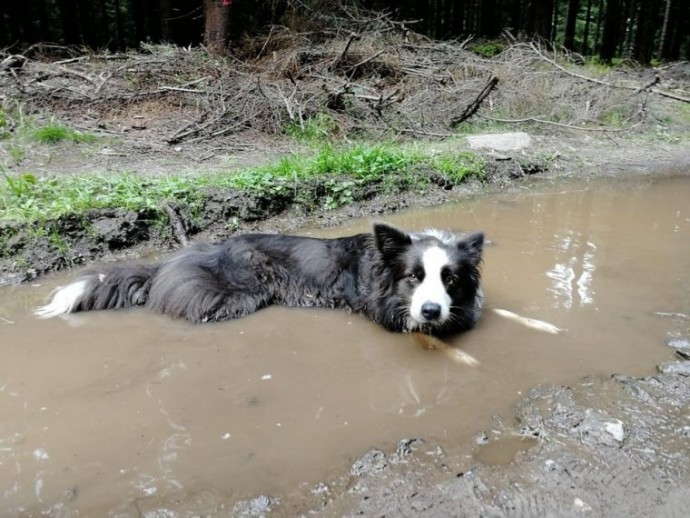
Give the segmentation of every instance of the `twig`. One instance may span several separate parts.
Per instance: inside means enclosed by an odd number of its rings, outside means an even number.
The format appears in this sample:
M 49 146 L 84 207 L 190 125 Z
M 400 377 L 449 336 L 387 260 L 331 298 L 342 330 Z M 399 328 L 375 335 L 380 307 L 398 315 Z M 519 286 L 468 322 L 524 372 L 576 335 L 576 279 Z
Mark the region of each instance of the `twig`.
M 582 127 L 540 119 L 535 117 L 529 117 L 521 119 L 503 119 L 484 116 L 481 117 L 494 122 L 509 123 L 515 123 L 536 122 L 536 123 L 552 125 L 565 128 L 583 131 L 600 132 L 622 132 L 629 131 L 641 124 L 639 122 L 625 128 L 596 128 Z
M 477 97 L 464 111 L 460 116 L 451 120 L 451 126 L 454 127 L 473 116 L 478 110 L 481 104 L 487 96 L 491 93 L 498 83 L 498 77 L 493 76 Z
M 93 84 L 94 86 L 98 86 L 96 81 L 91 77 L 81 72 L 74 70 L 68 68 L 64 66 L 59 66 L 58 69 L 64 74 L 68 74 L 73 75 Z
M 582 75 L 571 71 L 560 65 L 553 60 L 547 57 L 532 43 L 530 46 L 538 56 L 566 74 L 584 80 L 612 88 L 619 88 L 631 90 L 635 90 L 637 94 L 642 90 L 648 89 L 653 93 L 679 101 L 683 102 L 690 103 L 690 99 L 655 88 L 650 88 L 659 81 L 655 81 L 650 85 L 644 86 L 640 86 L 620 84 L 615 84 Z
M 352 43 L 356 40 L 360 39 L 360 35 L 354 32 L 351 32 L 347 42 L 343 50 L 339 56 L 331 63 L 330 68 L 333 69 L 341 62 L 347 53 Z
M 173 232 L 173 233 L 179 242 L 183 247 L 188 247 L 190 243 L 185 230 L 183 222 L 175 210 L 167 203 L 162 206 L 164 210 L 168 216 Z
M 687 103 L 690 103 L 690 98 L 683 97 L 660 90 L 659 90 L 655 88 L 651 88 L 651 92 L 655 93 L 658 95 L 664 96 L 675 100 Z
M 255 59 L 257 62 L 261 56 L 266 48 L 270 40 L 273 33 L 273 31 L 275 27 L 276 26 L 272 25 L 269 31 L 269 33 L 260 51 L 257 55 Z
M 384 53 L 386 49 L 381 49 L 381 50 L 377 52 L 373 55 L 363 60 L 356 64 L 351 67 L 353 70 L 371 61 L 379 56 Z

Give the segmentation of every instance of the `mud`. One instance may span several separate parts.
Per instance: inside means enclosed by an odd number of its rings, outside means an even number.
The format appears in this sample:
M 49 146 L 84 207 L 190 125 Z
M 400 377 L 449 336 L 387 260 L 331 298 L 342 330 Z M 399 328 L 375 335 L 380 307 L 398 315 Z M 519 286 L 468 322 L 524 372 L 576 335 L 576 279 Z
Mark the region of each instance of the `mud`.
M 481 435 L 508 456 L 489 459 L 480 446 L 471 459 L 466 454 L 472 447 L 444 449 L 416 439 L 409 450 L 386 453 L 371 451 L 354 464 L 350 473 L 303 494 L 312 501 L 307 507 L 295 502 L 301 497 L 293 497 L 274 509 L 278 515 L 300 512 L 323 516 L 580 516 L 687 516 L 690 511 L 690 417 L 688 413 L 690 386 L 687 378 L 677 375 L 662 375 L 642 378 L 615 375 L 588 378 L 570 386 L 540 385 L 518 402 L 511 423 L 499 422 Z

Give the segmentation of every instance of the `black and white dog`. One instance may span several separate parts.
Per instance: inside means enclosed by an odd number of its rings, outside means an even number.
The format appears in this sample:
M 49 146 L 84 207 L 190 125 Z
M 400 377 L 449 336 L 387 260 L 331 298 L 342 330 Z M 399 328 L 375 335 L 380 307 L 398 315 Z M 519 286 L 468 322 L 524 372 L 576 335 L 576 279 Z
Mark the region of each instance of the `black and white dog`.
M 374 224 L 373 232 L 335 239 L 324 239 L 278 235 L 250 234 L 231 238 L 219 244 L 200 244 L 187 248 L 157 264 L 116 264 L 89 271 L 66 286 L 58 289 L 50 303 L 36 310 L 38 316 L 47 318 L 71 312 L 144 306 L 156 311 L 184 318 L 195 323 L 239 318 L 270 305 L 343 308 L 363 314 L 392 331 L 417 331 L 434 335 L 447 335 L 472 328 L 480 318 L 483 302 L 480 280 L 484 233 L 459 234 L 438 230 L 410 233 L 386 224 Z

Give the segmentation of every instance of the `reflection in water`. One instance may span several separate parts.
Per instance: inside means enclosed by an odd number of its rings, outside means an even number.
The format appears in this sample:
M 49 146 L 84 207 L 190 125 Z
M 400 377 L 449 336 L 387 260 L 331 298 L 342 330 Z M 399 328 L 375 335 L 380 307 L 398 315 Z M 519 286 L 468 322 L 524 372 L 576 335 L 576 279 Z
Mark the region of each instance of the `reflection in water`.
M 444 366 L 440 369 L 443 375 L 436 378 L 437 382 L 430 387 L 424 375 L 421 381 L 415 381 L 415 371 L 409 370 L 391 383 L 374 379 L 370 380 L 370 407 L 377 412 L 394 414 L 405 417 L 417 418 L 424 415 L 427 411 L 445 403 L 453 396 L 457 396 L 456 392 L 457 388 L 451 381 L 448 366 Z
M 595 263 L 596 245 L 590 241 L 585 241 L 581 233 L 569 229 L 565 235 L 554 234 L 555 249 L 558 251 L 555 255 L 556 262 L 551 269 L 547 270 L 546 275 L 552 281 L 549 290 L 555 298 L 555 308 L 571 309 L 575 303 L 580 306 L 590 305 L 594 303 L 594 292 L 592 286 L 596 268 Z

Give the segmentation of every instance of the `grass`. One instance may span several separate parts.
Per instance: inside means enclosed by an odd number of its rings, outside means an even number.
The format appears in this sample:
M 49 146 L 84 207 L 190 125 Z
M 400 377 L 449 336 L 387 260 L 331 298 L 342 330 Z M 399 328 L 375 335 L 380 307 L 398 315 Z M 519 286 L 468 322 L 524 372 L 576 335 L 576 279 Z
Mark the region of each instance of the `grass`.
M 3 170 L 0 179 L 0 219 L 24 222 L 46 221 L 68 214 L 81 214 L 91 209 L 116 207 L 139 211 L 157 209 L 170 199 L 197 207 L 208 190 L 228 189 L 246 192 L 259 198 L 282 198 L 291 204 L 300 204 L 310 209 L 321 207 L 331 209 L 365 198 L 368 193 L 398 192 L 404 189 L 424 189 L 429 182 L 423 171 L 433 169 L 457 182 L 470 177 L 481 178 L 483 171 L 483 161 L 471 153 L 465 152 L 437 155 L 426 154 L 418 148 L 406 148 L 385 144 L 372 145 L 359 144 L 341 148 L 325 145 L 308 155 L 289 155 L 269 165 L 247 169 L 231 174 L 202 174 L 198 175 L 149 177 L 127 172 L 121 174 L 56 177 L 37 177 L 31 174 L 11 175 Z
M 29 135 L 34 140 L 46 144 L 54 144 L 67 141 L 77 143 L 91 143 L 95 141 L 96 137 L 90 134 L 75 131 L 59 123 L 51 122 L 45 125 L 35 127 L 29 129 Z
M 7 161 L 3 161 L 5 165 L 15 165 L 21 163 L 30 151 L 36 144 L 50 146 L 54 146 L 61 143 L 88 144 L 95 142 L 99 139 L 95 135 L 75 130 L 65 125 L 52 120 L 45 123 L 39 123 L 33 118 L 25 114 L 23 105 L 15 101 L 3 100 L 0 104 L 0 143 L 6 151 Z
M 306 143 L 321 143 L 337 135 L 338 131 L 338 126 L 335 120 L 329 114 L 319 113 L 303 121 L 293 122 L 287 125 L 285 129 L 286 134 L 298 141 Z

